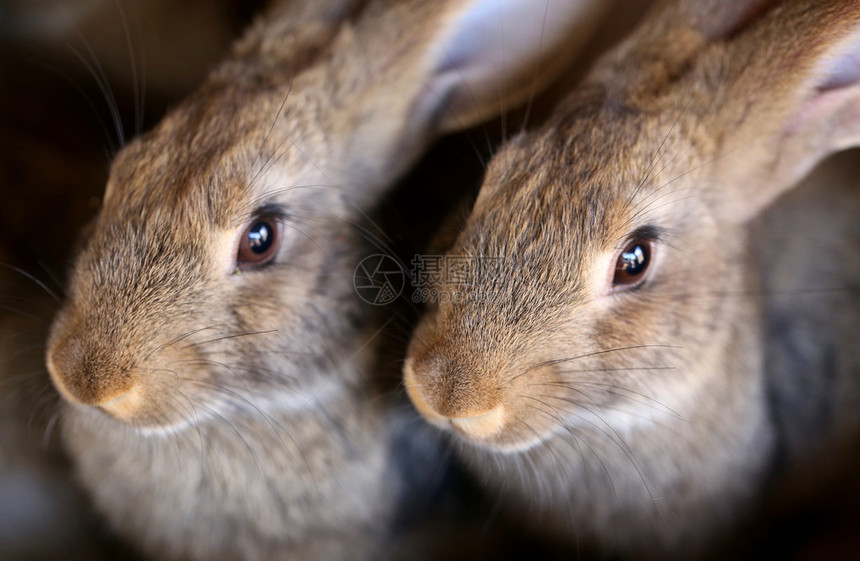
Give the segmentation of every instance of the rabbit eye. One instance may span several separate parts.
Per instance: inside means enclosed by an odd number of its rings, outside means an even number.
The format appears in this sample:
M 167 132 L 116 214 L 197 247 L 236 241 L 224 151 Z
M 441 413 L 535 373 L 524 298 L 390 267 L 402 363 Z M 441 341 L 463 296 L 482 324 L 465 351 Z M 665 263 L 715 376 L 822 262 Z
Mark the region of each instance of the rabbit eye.
M 280 244 L 281 226 L 279 221 L 272 217 L 258 217 L 242 233 L 237 254 L 237 263 L 240 269 L 262 265 L 271 261 L 276 254 Z
M 618 289 L 626 289 L 638 286 L 644 279 L 645 275 L 650 263 L 653 246 L 652 240 L 636 239 L 627 244 L 616 260 L 613 281 L 613 288 Z

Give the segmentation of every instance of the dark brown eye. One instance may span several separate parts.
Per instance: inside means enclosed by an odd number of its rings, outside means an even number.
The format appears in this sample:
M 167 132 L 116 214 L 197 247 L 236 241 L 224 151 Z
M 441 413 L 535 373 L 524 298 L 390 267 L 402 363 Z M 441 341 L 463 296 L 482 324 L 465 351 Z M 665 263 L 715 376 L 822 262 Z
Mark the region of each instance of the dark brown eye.
M 244 230 L 239 241 L 239 246 L 237 254 L 237 263 L 240 268 L 245 268 L 262 265 L 272 260 L 276 254 L 280 245 L 281 229 L 280 223 L 276 219 L 269 217 L 261 217 L 256 219 Z
M 645 275 L 650 263 L 653 246 L 653 241 L 645 239 L 635 239 L 626 246 L 619 255 L 616 261 L 613 282 L 613 288 L 618 289 L 632 288 L 640 284 L 644 279 Z

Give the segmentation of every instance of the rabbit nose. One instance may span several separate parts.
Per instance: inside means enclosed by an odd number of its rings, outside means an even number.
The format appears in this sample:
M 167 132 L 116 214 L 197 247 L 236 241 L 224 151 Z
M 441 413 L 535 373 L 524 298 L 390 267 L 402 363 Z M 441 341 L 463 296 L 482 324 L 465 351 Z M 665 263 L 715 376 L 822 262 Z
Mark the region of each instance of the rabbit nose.
M 104 353 L 89 350 L 78 337 L 69 337 L 49 344 L 46 362 L 51 379 L 60 394 L 69 402 L 101 407 L 107 411 L 122 417 L 128 416 L 140 401 L 141 397 L 131 368 L 119 366 Z
M 488 437 L 500 431 L 505 423 L 505 406 L 501 403 L 487 403 L 492 397 L 478 387 L 473 387 L 471 392 L 456 392 L 462 395 L 451 395 L 450 391 L 444 393 L 434 390 L 433 384 L 421 383 L 425 379 L 417 373 L 412 360 L 407 360 L 404 370 L 404 383 L 407 393 L 417 410 L 428 420 L 437 424 L 449 424 L 459 431 L 469 436 L 479 438 Z

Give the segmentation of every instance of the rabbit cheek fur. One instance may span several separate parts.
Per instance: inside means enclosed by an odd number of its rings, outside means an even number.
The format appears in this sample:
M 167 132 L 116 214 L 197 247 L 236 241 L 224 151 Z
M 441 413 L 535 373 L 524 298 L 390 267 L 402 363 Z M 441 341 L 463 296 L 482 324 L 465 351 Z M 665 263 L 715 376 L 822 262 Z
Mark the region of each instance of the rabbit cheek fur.
M 450 287 L 452 300 L 434 309 L 416 329 L 405 371 L 410 395 L 428 419 L 478 446 L 462 446 L 462 454 L 485 479 L 536 505 L 547 516 L 536 523 L 573 537 L 606 539 L 623 548 L 649 549 L 683 540 L 701 523 L 716 528 L 731 515 L 728 506 L 744 498 L 767 465 L 770 440 L 761 402 L 763 397 L 755 300 L 732 295 L 755 287 L 755 280 L 734 264 L 746 258 L 743 228 L 717 222 L 707 202 L 689 198 L 685 185 L 701 178 L 694 173 L 680 177 L 715 155 L 689 143 L 689 134 L 672 129 L 672 121 L 657 122 L 631 107 L 595 106 L 588 98 L 570 101 L 572 107 L 545 132 L 518 138 L 495 157 L 471 216 L 450 254 L 470 256 L 478 272 L 464 285 Z M 647 224 L 660 228 L 649 277 L 640 289 L 607 294 L 615 257 L 633 231 Z M 669 131 L 670 164 L 653 169 L 654 149 Z M 504 419 L 488 431 L 470 420 L 500 409 Z

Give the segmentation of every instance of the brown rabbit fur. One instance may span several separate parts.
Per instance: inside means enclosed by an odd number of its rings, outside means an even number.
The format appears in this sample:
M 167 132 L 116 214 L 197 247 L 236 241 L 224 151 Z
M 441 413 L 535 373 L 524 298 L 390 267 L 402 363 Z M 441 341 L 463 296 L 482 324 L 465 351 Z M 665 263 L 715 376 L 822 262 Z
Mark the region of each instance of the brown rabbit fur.
M 858 143 L 856 36 L 860 25 L 860 4 L 853 2 L 674 2 L 662 2 L 633 36 L 602 60 L 543 128 L 511 140 L 492 160 L 473 210 L 448 254 L 471 260 L 467 278 L 438 286 L 445 296 L 417 326 L 404 369 L 406 390 L 425 419 L 460 436 L 462 455 L 490 486 L 515 504 L 529 503 L 532 523 L 574 541 L 636 556 L 690 556 L 733 525 L 780 461 L 820 435 L 818 425 L 777 424 L 769 408 L 778 402 L 815 409 L 821 403 L 779 400 L 780 384 L 767 381 L 758 283 L 748 247 L 747 222 L 829 153 Z M 620 255 L 637 244 L 651 249 L 642 280 L 628 289 L 614 283 Z
M 383 557 L 398 502 L 409 498 L 392 453 L 394 434 L 403 427 L 403 416 L 372 388 L 377 326 L 355 296 L 352 273 L 367 248 L 356 228 L 366 210 L 438 133 L 470 125 L 531 94 L 522 84 L 525 75 L 539 88 L 581 40 L 577 25 L 588 29 L 598 3 L 568 3 L 566 20 L 554 19 L 539 50 L 528 37 L 496 67 L 482 73 L 482 54 L 455 32 L 461 15 L 481 2 L 331 2 L 276 2 L 235 47 L 233 56 L 213 71 L 203 85 L 152 131 L 126 146 L 113 162 L 101 211 L 85 236 L 71 274 L 67 301 L 53 324 L 46 364 L 56 387 L 69 404 L 64 416 L 64 437 L 82 479 L 113 526 L 158 559 L 358 559 Z M 280 240 L 274 260 L 256 268 L 236 263 L 244 229 L 265 217 Z

